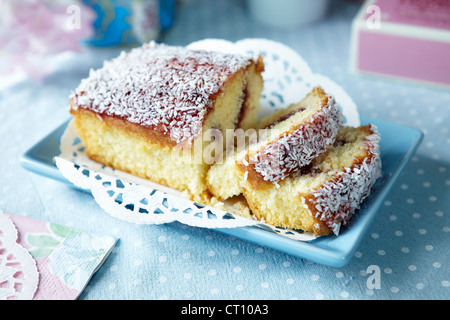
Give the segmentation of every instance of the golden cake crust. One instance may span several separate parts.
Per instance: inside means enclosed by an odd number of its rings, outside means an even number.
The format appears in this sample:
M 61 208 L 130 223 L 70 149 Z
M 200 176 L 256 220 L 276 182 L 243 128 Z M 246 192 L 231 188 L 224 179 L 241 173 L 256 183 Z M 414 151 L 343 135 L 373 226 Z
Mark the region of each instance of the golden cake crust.
M 200 134 L 204 123 L 213 108 L 215 99 L 223 94 L 222 90 L 238 73 L 242 73 L 252 66 L 259 74 L 263 68 L 261 58 L 256 62 L 245 56 L 208 51 L 192 50 L 182 47 L 168 46 L 152 42 L 122 54 L 117 58 L 106 62 L 100 70 L 91 70 L 89 77 L 83 80 L 71 97 L 70 108 L 75 109 L 80 108 L 90 110 L 102 116 L 107 115 L 123 119 L 161 133 L 167 135 L 177 143 L 185 141 L 192 141 Z M 255 106 L 248 105 L 241 112 L 241 119 Z

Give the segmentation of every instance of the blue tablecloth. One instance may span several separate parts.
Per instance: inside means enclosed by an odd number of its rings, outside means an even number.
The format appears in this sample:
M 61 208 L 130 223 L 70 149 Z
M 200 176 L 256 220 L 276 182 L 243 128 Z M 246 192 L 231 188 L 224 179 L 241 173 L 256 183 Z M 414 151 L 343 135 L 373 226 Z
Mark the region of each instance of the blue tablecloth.
M 315 72 L 325 75 L 340 83 L 356 102 L 361 114 L 421 129 L 425 135 L 422 145 L 393 188 L 370 227 L 351 262 L 343 268 L 333 268 L 309 262 L 210 230 L 190 227 L 177 223 L 162 225 L 136 225 L 112 218 L 99 207 L 90 194 L 78 191 L 65 184 L 28 172 L 20 166 L 18 159 L 28 149 L 68 118 L 67 103 L 69 94 L 88 73 L 89 68 L 99 67 L 103 60 L 116 56 L 119 49 L 91 49 L 62 65 L 59 70 L 46 78 L 43 83 L 24 81 L 0 92 L 0 164 L 0 209 L 69 226 L 113 236 L 118 239 L 117 245 L 104 264 L 91 281 L 79 299 L 450 299 L 449 244 L 450 218 L 450 90 L 382 79 L 357 76 L 348 72 L 351 22 L 360 7 L 357 3 L 334 1 L 326 20 L 311 25 L 290 29 L 276 29 L 251 21 L 242 1 L 203 1 L 188 2 L 179 10 L 175 24 L 162 40 L 169 44 L 183 45 L 205 38 L 222 38 L 233 41 L 251 37 L 269 38 L 286 44 L 301 54 Z M 372 265 L 380 271 L 380 289 L 371 286 Z

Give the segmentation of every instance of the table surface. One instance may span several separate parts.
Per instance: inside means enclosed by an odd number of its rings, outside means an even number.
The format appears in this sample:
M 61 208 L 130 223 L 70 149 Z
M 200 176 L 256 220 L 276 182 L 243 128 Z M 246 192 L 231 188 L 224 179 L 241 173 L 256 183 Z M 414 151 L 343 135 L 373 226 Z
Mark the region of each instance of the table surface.
M 315 72 L 325 75 L 337 82 L 353 97 L 363 115 L 418 128 L 425 133 L 423 142 L 384 202 L 353 258 L 346 267 L 334 268 L 309 262 L 210 230 L 186 226 L 179 223 L 160 225 L 134 225 L 111 217 L 100 208 L 90 194 L 79 191 L 67 185 L 29 172 L 21 167 L 18 160 L 24 152 L 69 118 L 67 104 L 70 93 L 88 73 L 89 69 L 101 66 L 103 60 L 115 57 L 120 49 L 90 48 L 80 55 L 68 60 L 42 82 L 22 81 L 0 91 L 1 176 L 0 209 L 68 226 L 112 236 L 118 239 L 117 245 L 105 263 L 93 277 L 79 299 L 358 299 L 450 299 L 449 244 L 450 219 L 450 90 L 385 79 L 359 76 L 349 72 L 349 56 L 351 21 L 359 9 L 359 4 L 334 1 L 326 20 L 310 25 L 287 29 L 272 28 L 253 21 L 241 1 L 205 1 L 195 0 L 180 8 L 175 25 L 162 39 L 166 44 L 181 45 L 205 38 L 221 38 L 233 41 L 254 37 L 273 39 L 290 46 L 304 58 Z M 379 268 L 381 289 L 369 287 L 372 266 Z

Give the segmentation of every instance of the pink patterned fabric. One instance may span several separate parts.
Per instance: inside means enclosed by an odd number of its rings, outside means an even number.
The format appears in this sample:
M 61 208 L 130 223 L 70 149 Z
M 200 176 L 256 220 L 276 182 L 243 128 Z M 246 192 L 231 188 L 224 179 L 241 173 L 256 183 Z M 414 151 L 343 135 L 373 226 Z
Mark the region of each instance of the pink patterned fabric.
M 108 236 L 100 236 L 77 230 L 52 223 L 14 214 L 6 213 L 13 222 L 18 232 L 18 243 L 27 249 L 36 262 L 39 274 L 39 284 L 33 300 L 69 300 L 76 299 L 84 289 L 91 277 L 104 261 L 115 244 L 115 240 Z

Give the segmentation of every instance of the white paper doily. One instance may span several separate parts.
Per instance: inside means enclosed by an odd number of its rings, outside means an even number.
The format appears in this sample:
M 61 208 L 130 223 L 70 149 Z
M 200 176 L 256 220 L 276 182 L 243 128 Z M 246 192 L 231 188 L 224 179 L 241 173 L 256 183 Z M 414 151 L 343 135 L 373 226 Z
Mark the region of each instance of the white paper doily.
M 21 300 L 32 300 L 38 287 L 39 279 L 39 275 L 35 261 L 29 253 L 27 249 L 17 243 L 18 235 L 17 229 L 11 219 L 4 213 L 0 209 L 0 300 L 6 300 L 10 299 Z
M 249 226 L 256 226 L 296 240 L 309 241 L 317 237 L 312 233 L 283 229 L 215 208 L 196 203 L 183 198 L 180 192 L 102 165 L 91 160 L 85 155 L 83 146 L 71 122 L 60 141 L 61 154 L 55 158 L 55 163 L 65 178 L 81 188 L 90 190 L 98 203 L 106 212 L 117 218 L 139 224 L 159 224 L 178 221 L 191 226 L 210 228 L 231 228 Z M 234 43 L 217 39 L 207 39 L 192 43 L 189 47 L 196 49 L 216 50 L 240 53 L 252 56 L 262 55 L 264 59 L 265 69 L 263 74 L 264 82 L 263 97 L 261 101 L 261 116 L 265 116 L 279 108 L 283 108 L 302 99 L 314 86 L 321 85 L 324 90 L 334 96 L 341 108 L 346 125 L 356 126 L 360 125 L 357 107 L 347 93 L 338 85 L 326 77 L 313 73 L 307 64 L 296 52 L 282 44 L 270 40 L 260 39 L 247 39 Z

